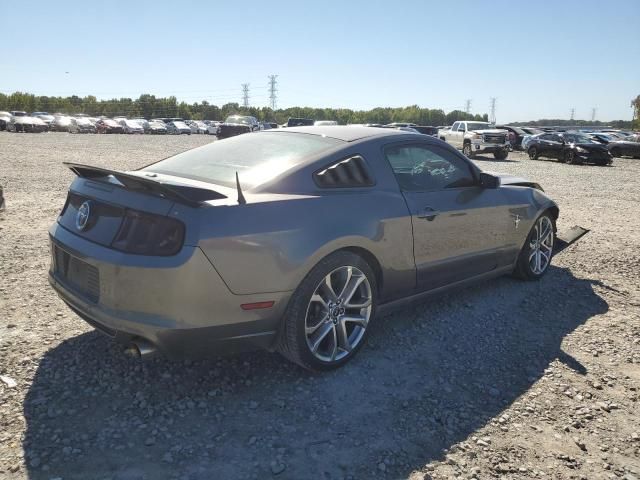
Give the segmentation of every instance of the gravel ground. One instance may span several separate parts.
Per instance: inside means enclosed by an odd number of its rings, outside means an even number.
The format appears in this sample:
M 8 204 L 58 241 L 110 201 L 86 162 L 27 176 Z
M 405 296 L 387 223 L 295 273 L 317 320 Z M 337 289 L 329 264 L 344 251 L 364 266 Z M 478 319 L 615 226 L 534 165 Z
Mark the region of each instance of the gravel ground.
M 123 356 L 121 348 L 85 324 L 62 303 L 48 286 L 46 275 L 49 264 L 47 230 L 61 208 L 72 176 L 60 161 L 84 162 L 120 169 L 133 168 L 213 140 L 205 136 L 167 137 L 48 134 L 0 134 L 0 182 L 5 188 L 8 209 L 0 215 L 0 479 L 261 479 L 265 478 L 360 479 L 611 478 L 640 479 L 640 179 L 640 160 L 617 159 L 612 167 L 572 166 L 511 155 L 509 161 L 476 160 L 484 169 L 522 175 L 540 182 L 561 207 L 560 228 L 581 225 L 592 232 L 557 256 L 546 278 L 535 284 L 504 278 L 382 317 L 374 326 L 367 345 L 345 369 L 322 375 L 306 373 L 275 354 L 260 352 L 204 361 L 175 363 L 159 358 L 142 362 Z

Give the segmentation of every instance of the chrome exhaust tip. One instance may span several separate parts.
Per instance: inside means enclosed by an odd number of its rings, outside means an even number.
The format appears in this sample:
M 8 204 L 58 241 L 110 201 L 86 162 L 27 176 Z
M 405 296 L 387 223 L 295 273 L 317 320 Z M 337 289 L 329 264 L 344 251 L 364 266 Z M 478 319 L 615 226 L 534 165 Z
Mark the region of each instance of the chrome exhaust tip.
M 151 343 L 145 340 L 141 339 L 135 339 L 125 350 L 125 354 L 134 358 L 141 358 L 148 357 L 152 355 L 156 352 L 155 346 Z

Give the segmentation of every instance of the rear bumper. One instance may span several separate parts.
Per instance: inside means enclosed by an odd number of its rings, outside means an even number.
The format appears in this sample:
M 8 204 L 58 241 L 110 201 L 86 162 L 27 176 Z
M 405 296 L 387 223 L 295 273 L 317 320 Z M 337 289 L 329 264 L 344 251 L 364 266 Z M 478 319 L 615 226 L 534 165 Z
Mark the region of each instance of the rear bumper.
M 89 295 L 68 280 L 53 260 L 49 274 L 50 284 L 66 304 L 83 319 L 96 328 L 121 343 L 128 344 L 137 339 L 143 339 L 152 344 L 162 353 L 171 357 L 199 357 L 260 348 L 271 348 L 291 292 L 248 295 L 233 295 L 201 250 L 196 247 L 185 247 L 176 257 L 145 257 L 125 254 L 94 244 L 75 235 L 56 224 L 50 230 L 51 244 L 99 271 L 99 296 Z M 273 308 L 244 311 L 240 305 L 264 301 L 275 301 Z
M 576 153 L 576 157 L 581 161 L 587 163 L 604 163 L 608 164 L 613 162 L 613 156 L 609 153 L 599 153 L 595 152 L 597 153 L 577 154 Z

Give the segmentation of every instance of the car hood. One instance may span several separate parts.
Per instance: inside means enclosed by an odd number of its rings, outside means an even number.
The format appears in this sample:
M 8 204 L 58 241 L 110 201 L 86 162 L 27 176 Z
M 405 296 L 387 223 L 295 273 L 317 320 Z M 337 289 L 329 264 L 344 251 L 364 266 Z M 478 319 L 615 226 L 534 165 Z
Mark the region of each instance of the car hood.
M 602 144 L 596 143 L 575 143 L 572 145 L 578 146 L 587 150 L 592 151 L 605 151 L 607 150 L 607 146 Z
M 500 178 L 500 186 L 521 186 L 533 188 L 543 191 L 542 187 L 537 183 L 525 178 L 497 172 L 487 172 L 494 176 Z

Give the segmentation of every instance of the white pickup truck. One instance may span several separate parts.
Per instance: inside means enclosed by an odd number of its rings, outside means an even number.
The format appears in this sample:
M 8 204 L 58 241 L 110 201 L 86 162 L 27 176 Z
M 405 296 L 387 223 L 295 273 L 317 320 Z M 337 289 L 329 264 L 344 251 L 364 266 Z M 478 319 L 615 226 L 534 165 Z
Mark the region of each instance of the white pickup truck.
M 440 130 L 438 137 L 455 147 L 462 150 L 467 157 L 472 158 L 475 154 L 486 153 L 493 153 L 494 157 L 499 160 L 503 160 L 507 158 L 510 146 L 508 131 L 494 128 L 490 123 L 473 121 L 459 121 L 454 123 L 449 130 Z

